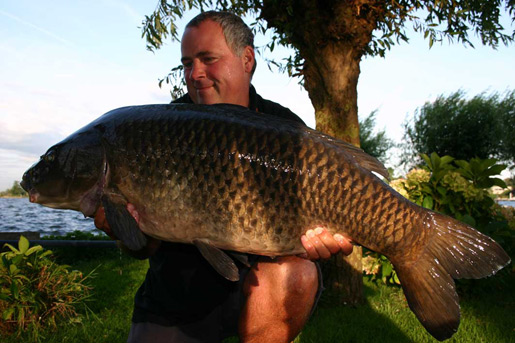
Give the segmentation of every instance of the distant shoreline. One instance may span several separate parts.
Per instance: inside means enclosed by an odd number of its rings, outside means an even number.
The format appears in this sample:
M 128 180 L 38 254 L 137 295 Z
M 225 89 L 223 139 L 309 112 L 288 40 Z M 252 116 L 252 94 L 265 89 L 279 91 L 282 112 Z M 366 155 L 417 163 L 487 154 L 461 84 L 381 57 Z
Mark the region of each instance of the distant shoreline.
M 5 195 L 0 195 L 0 198 L 9 198 L 7 199 L 14 198 L 28 198 L 28 196 L 21 196 Z

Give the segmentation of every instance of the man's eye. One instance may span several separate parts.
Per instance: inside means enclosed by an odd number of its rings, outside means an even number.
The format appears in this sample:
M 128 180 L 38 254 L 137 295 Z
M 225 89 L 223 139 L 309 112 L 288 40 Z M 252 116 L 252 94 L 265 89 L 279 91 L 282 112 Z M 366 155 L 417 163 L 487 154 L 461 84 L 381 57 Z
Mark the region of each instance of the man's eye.
M 186 69 L 191 69 L 192 67 L 192 63 L 188 63 L 190 62 L 186 63 L 183 63 L 183 68 Z
M 207 64 L 213 63 L 217 60 L 216 59 L 215 57 L 205 57 L 203 60 L 203 62 Z

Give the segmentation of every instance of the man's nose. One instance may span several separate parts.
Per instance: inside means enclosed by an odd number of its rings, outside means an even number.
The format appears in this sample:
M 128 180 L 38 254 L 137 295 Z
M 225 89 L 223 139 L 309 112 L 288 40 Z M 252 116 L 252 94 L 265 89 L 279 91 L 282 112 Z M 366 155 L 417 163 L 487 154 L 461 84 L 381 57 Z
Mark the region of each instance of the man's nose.
M 190 71 L 190 79 L 195 80 L 206 77 L 205 76 L 205 71 L 204 66 L 202 63 L 195 61 L 194 63 L 193 61 L 192 67 Z

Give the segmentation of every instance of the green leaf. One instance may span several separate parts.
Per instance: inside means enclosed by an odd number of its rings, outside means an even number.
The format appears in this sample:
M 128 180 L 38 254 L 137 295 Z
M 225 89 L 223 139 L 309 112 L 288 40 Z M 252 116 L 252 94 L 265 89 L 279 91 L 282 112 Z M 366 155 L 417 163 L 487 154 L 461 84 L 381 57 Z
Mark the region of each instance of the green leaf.
M 401 284 L 399 279 L 396 272 L 395 274 L 394 272 L 393 276 L 393 280 L 396 284 L 400 285 Z
M 445 196 L 447 192 L 447 188 L 441 186 L 437 186 L 437 190 L 440 195 Z
M 448 164 L 454 160 L 454 158 L 450 156 L 446 155 L 442 157 L 441 158 L 441 162 L 442 166 L 444 164 Z
M 2 316 L 3 320 L 5 320 L 6 321 L 11 319 L 15 311 L 15 309 L 14 307 L 10 307 L 3 311 Z
M 19 295 L 19 289 L 16 283 L 17 282 L 13 282 L 11 285 L 11 293 L 14 298 L 17 299 Z
M 476 226 L 476 221 L 473 217 L 468 214 L 466 214 L 461 217 L 461 221 L 462 221 L 471 226 L 474 227 Z
M 29 241 L 22 235 L 19 240 L 18 246 L 20 253 L 25 254 L 29 247 Z
M 13 246 L 7 243 L 3 245 L 7 247 L 11 250 L 11 251 L 15 253 L 19 253 L 19 250 L 17 249 Z
M 34 246 L 30 248 L 26 251 L 25 255 L 28 256 L 35 252 L 37 252 L 43 250 L 43 247 L 39 245 L 35 246 Z
M 6 268 L 12 263 L 11 261 L 6 254 L 7 253 L 3 253 L 1 256 L 2 261 L 2 265 Z
M 491 179 L 493 182 L 493 184 L 502 188 L 507 188 L 507 186 L 505 182 L 501 179 L 498 178 L 495 178 Z
M 433 198 L 429 196 L 426 196 L 423 201 L 422 206 L 428 209 L 433 209 Z
M 9 267 L 9 271 L 11 274 L 15 274 L 18 270 L 17 266 L 15 264 L 11 264 Z

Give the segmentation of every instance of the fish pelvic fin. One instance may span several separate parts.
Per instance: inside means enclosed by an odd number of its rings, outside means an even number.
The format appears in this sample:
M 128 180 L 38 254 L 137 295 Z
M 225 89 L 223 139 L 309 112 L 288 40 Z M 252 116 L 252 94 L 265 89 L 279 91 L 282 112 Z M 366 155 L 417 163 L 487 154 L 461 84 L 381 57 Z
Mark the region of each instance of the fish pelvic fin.
M 192 241 L 198 249 L 202 255 L 211 265 L 218 273 L 230 281 L 239 281 L 239 270 L 234 262 L 225 252 L 211 244 L 208 240 L 202 239 L 196 239 Z
M 130 250 L 135 251 L 139 251 L 145 248 L 147 244 L 147 239 L 139 227 L 136 221 L 126 208 L 127 202 L 111 197 L 107 195 L 102 195 L 102 204 L 104 208 L 106 219 L 112 232 L 121 242 L 124 245 Z
M 416 261 L 402 264 L 394 264 L 410 308 L 429 333 L 440 341 L 450 338 L 457 330 L 460 322 L 460 309 L 454 281 L 453 279 L 466 278 L 477 279 L 492 275 L 510 263 L 510 258 L 502 248 L 493 240 L 458 220 L 433 212 L 428 212 L 423 224 L 429 226 L 434 232 L 427 245 Z

